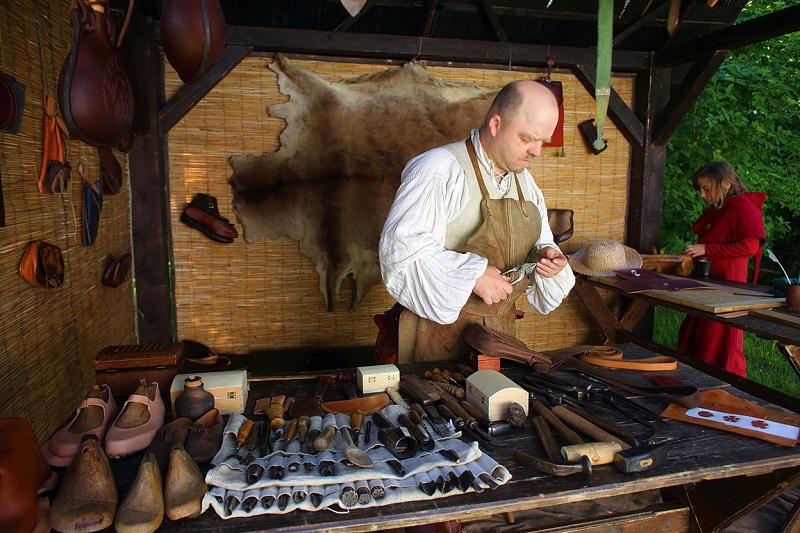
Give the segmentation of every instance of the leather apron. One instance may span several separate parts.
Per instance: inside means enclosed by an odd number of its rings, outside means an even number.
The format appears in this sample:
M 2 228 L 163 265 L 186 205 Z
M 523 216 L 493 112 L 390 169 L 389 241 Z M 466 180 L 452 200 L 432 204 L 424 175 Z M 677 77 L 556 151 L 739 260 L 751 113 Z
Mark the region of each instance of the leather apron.
M 482 196 L 480 204 L 482 223 L 462 247 L 455 248 L 459 252 L 471 252 L 488 259 L 488 263 L 502 271 L 523 264 L 541 234 L 541 215 L 533 202 L 525 200 L 517 176 L 513 176 L 519 198 L 491 199 L 483 179 L 471 139 L 467 139 L 466 146 L 472 168 L 463 168 L 468 179 L 473 176 L 477 180 Z M 398 363 L 462 359 L 466 358 L 466 343 L 463 338 L 467 326 L 472 323 L 479 323 L 508 335 L 516 336 L 515 318 L 515 301 L 526 292 L 527 284 L 523 281 L 513 286 L 513 292 L 503 301 L 490 305 L 485 304 L 481 298 L 472 292 L 455 323 L 443 325 L 418 316 L 404 308 L 399 320 Z

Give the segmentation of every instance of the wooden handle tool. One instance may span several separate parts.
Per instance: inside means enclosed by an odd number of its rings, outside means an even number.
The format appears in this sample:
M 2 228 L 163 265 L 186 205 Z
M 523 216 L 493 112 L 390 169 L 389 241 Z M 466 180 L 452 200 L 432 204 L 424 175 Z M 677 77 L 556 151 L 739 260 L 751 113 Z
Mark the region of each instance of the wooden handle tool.
M 615 442 L 592 442 L 582 444 L 565 446 L 561 448 L 561 454 L 564 460 L 571 463 L 575 463 L 580 462 L 583 456 L 587 456 L 593 465 L 597 465 L 610 464 L 614 462 L 615 455 L 622 451 L 621 446 Z
M 308 416 L 303 415 L 295 419 L 297 422 L 297 432 L 299 439 L 301 443 L 305 442 L 306 436 L 311 422 Z
M 531 405 L 534 411 L 541 416 L 554 428 L 559 431 L 570 444 L 582 444 L 584 441 L 578 434 L 569 428 L 541 402 L 532 400 Z
M 350 415 L 350 423 L 353 433 L 354 439 L 357 443 L 365 418 L 364 413 L 360 410 L 356 409 Z
M 298 425 L 298 419 L 294 417 L 290 422 L 288 427 L 285 433 L 285 441 L 288 443 L 294 438 L 297 431 Z
M 314 448 L 317 452 L 321 452 L 327 449 L 331 441 L 335 435 L 337 430 L 336 426 L 330 425 L 325 428 L 314 441 Z
M 547 421 L 541 416 L 535 416 L 533 419 L 533 425 L 541 441 L 546 454 L 549 460 L 554 463 L 560 462 L 561 456 L 559 449 L 555 441 Z
M 247 419 L 242 425 L 237 435 L 236 442 L 236 446 L 237 450 L 242 447 L 249 436 L 254 424 L 254 421 Z
M 611 434 L 600 428 L 582 417 L 576 413 L 562 406 L 556 406 L 552 408 L 552 412 L 560 419 L 581 432 L 595 440 L 601 442 L 616 442 L 623 450 L 631 448 L 631 446 L 619 437 Z

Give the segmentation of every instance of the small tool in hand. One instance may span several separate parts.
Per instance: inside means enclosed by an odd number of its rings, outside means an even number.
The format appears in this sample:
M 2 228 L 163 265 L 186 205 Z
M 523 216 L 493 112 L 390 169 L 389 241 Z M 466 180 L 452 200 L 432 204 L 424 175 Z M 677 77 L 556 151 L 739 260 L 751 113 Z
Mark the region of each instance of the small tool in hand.
M 244 422 L 240 428 L 236 438 L 235 445 L 236 445 L 235 450 L 228 458 L 235 457 L 240 461 L 239 452 L 242 447 L 245 443 L 248 438 L 253 427 L 254 422 L 248 419 Z

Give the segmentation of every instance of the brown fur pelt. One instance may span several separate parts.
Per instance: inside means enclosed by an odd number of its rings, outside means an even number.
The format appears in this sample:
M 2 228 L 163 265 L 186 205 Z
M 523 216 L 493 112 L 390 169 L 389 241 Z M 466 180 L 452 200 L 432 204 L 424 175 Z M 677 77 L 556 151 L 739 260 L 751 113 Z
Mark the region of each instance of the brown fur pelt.
M 378 258 L 378 243 L 383 224 L 396 192 L 402 170 L 409 159 L 429 149 L 467 137 L 471 128 L 480 126 L 486 111 L 498 89 L 451 83 L 432 77 L 416 62 L 354 79 L 331 83 L 292 64 L 285 56 L 278 54 L 269 68 L 277 72 L 279 88 L 290 100 L 269 107 L 269 115 L 285 119 L 287 124 L 280 137 L 282 147 L 274 153 L 233 156 L 230 161 L 233 171 L 230 181 L 234 196 L 234 208 L 248 242 L 286 237 L 299 242 L 300 252 L 311 260 L 318 274 L 327 309 L 332 311 L 342 280 L 348 275 L 353 275 L 357 293 L 351 307 L 356 310 L 371 286 L 382 283 Z

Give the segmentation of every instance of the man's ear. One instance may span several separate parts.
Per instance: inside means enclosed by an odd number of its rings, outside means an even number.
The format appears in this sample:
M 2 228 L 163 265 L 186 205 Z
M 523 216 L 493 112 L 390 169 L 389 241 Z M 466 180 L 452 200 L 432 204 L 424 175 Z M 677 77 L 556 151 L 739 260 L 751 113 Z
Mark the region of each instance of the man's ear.
M 495 114 L 490 117 L 489 122 L 489 130 L 492 136 L 496 136 L 502 120 L 499 114 Z

